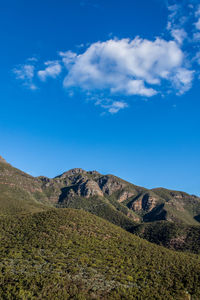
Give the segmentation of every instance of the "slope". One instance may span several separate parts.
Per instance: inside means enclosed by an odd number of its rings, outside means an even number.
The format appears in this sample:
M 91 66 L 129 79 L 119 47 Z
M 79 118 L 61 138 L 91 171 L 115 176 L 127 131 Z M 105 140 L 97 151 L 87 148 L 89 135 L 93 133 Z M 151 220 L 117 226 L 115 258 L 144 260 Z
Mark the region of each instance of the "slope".
M 191 254 L 177 253 L 147 242 L 98 217 L 84 211 L 71 209 L 53 210 L 32 214 L 21 217 L 5 217 L 0 219 L 1 247 L 0 279 L 1 283 L 0 290 L 0 298 L 7 299 L 110 299 L 189 299 L 191 295 L 193 299 L 200 299 L 200 258 Z
M 0 163 L 0 215 L 9 215 L 21 213 L 37 212 L 45 209 L 48 203 L 48 207 L 50 204 L 47 199 L 41 188 L 40 182 L 35 178 L 13 167 L 1 158 Z

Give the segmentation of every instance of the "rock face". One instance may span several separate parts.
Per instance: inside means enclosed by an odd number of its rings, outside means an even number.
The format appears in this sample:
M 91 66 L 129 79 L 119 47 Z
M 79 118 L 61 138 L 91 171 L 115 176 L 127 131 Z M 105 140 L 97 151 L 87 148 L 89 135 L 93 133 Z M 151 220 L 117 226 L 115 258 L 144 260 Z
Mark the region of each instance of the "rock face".
M 92 196 L 99 196 L 103 197 L 104 196 L 103 193 L 99 187 L 99 186 L 95 181 L 91 180 L 83 180 L 82 183 L 79 184 L 77 192 L 78 195 L 84 197 L 88 198 Z
M 140 196 L 137 200 L 132 203 L 132 208 L 134 211 L 138 211 L 142 210 L 148 212 L 152 210 L 156 205 L 158 199 L 154 196 L 153 196 L 149 193 L 145 193 L 144 195 Z
M 110 195 L 115 192 L 123 188 L 124 186 L 125 185 L 121 182 L 116 180 L 114 177 L 110 176 L 102 176 L 98 181 L 98 183 L 103 193 Z
M 58 177 L 62 178 L 69 177 L 71 176 L 83 174 L 87 174 L 88 173 L 84 170 L 80 168 L 75 168 L 71 169 L 69 171 L 65 172 L 61 175 L 56 178 L 60 178 Z
M 118 202 L 120 202 L 120 203 L 135 195 L 135 193 L 133 192 L 127 191 L 123 191 L 122 193 L 118 198 Z

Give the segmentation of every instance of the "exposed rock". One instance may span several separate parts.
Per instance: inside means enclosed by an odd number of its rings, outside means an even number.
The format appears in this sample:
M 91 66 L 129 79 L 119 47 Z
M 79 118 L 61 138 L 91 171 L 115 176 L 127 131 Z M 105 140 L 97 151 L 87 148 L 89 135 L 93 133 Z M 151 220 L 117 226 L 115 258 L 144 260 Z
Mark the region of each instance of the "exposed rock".
M 72 198 L 75 197 L 75 193 L 73 189 L 70 189 L 68 193 L 68 198 Z
M 122 202 L 135 195 L 133 194 L 135 193 L 127 191 L 123 191 L 121 195 L 119 196 L 118 201 L 119 202 L 121 203 Z
M 101 189 L 105 194 L 110 195 L 115 192 L 121 189 L 126 185 L 116 179 L 115 177 L 108 176 L 104 176 L 100 178 L 98 182 Z
M 50 179 L 48 177 L 44 176 L 38 176 L 40 177 L 36 177 L 44 183 L 44 184 L 48 184 L 50 181 Z
M 132 211 L 138 211 L 142 210 L 142 199 L 138 198 L 140 199 L 138 199 L 132 203 L 131 208 L 132 209 L 134 210 Z
M 86 180 L 88 181 L 83 181 L 78 187 L 77 194 L 78 192 L 78 195 L 88 198 L 91 196 L 102 196 L 103 198 L 103 193 L 96 182 L 92 180 Z
M 142 200 L 142 206 L 143 210 L 149 211 L 153 209 L 156 206 L 157 198 L 152 196 L 153 195 L 149 195 L 148 193 L 146 194 L 145 194 Z
M 89 171 L 86 173 L 93 175 L 101 175 L 98 171 L 94 170 L 93 171 Z
M 135 201 L 132 204 L 132 209 L 135 211 L 143 210 L 148 212 L 152 210 L 156 205 L 157 201 L 157 198 L 153 196 L 149 193 L 146 193 L 140 197 Z
M 176 193 L 172 192 L 170 193 L 173 198 L 177 199 L 181 199 L 185 196 L 181 193 Z
M 62 175 L 58 176 L 59 177 L 63 178 L 65 177 L 72 176 L 80 174 L 86 174 L 88 173 L 84 170 L 80 168 L 72 168 L 74 169 L 70 169 L 69 171 L 63 173 Z

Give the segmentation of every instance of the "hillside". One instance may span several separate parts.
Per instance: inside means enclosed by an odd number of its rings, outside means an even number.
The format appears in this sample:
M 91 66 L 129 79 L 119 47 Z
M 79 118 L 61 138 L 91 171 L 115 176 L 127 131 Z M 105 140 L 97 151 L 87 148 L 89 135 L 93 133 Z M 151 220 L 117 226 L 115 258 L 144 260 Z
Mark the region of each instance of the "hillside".
M 200 244 L 195 240 L 199 240 L 200 202 L 199 197 L 182 192 L 169 190 L 162 188 L 158 188 L 150 190 L 135 185 L 125 181 L 113 175 L 103 175 L 95 171 L 86 171 L 78 168 L 70 170 L 54 178 L 48 178 L 44 176 L 37 177 L 33 177 L 9 165 L 1 156 L 0 161 L 0 216 L 25 214 L 38 212 L 47 210 L 51 207 L 60 208 L 70 208 L 83 209 L 107 220 L 114 224 L 119 226 L 130 232 L 134 233 L 150 241 L 169 248 L 179 250 L 200 253 Z
M 0 217 L 1 246 L 0 299 L 117 299 L 191 299 L 200 299 L 200 258 L 194 255 L 174 252 L 147 242 L 102 219 L 82 210 L 66 209 L 53 209 L 46 211 L 22 216 Z
M 48 208 L 50 204 L 42 191 L 40 181 L 33 177 L 13 167 L 1 158 L 0 161 L 0 216 L 2 215 L 25 214 L 23 213 L 36 212 L 41 211 L 45 209 L 48 204 Z

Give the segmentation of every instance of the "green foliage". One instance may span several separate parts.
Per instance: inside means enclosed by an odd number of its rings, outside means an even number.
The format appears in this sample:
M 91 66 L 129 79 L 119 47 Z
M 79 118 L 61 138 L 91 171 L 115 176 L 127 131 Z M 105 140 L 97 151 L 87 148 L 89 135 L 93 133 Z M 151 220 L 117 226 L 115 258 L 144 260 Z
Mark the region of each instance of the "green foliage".
M 89 198 L 77 197 L 71 198 L 70 200 L 65 203 L 61 204 L 56 207 L 61 208 L 70 208 L 81 209 L 87 211 L 105 219 L 114 224 L 119 226 L 128 231 L 133 231 L 133 229 L 136 225 L 136 224 L 133 220 L 129 218 L 120 210 L 119 210 L 106 199 L 99 197 L 94 196 Z
M 0 274 L 0 299 L 81 299 L 186 299 L 188 293 L 195 299 L 200 299 L 200 260 L 198 256 L 171 251 L 147 242 L 102 219 L 81 210 L 63 208 L 46 211 L 18 217 L 4 217 L 0 219 L 0 249 L 1 253 Z
M 190 226 L 186 224 L 163 221 L 158 222 L 146 223 L 139 225 L 134 228 L 133 232 L 139 236 L 153 243 L 164 246 L 171 249 L 182 251 L 192 252 L 200 255 L 200 226 Z

